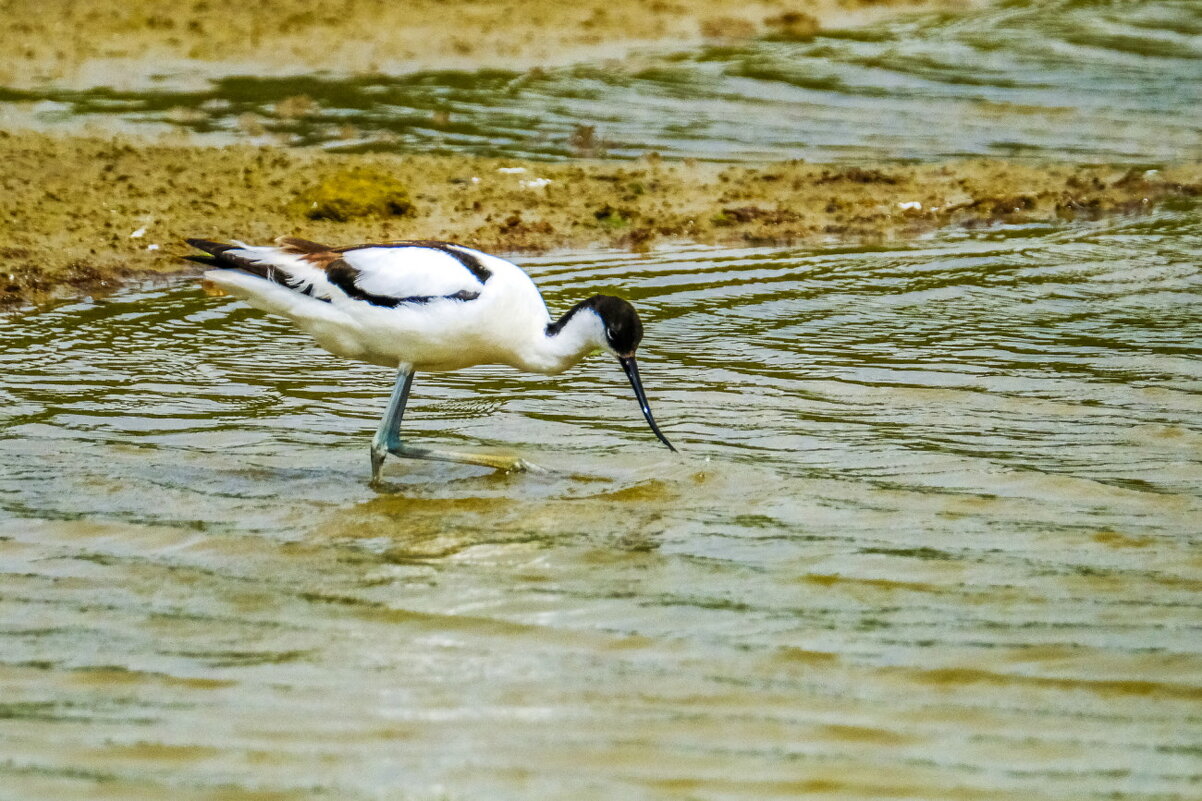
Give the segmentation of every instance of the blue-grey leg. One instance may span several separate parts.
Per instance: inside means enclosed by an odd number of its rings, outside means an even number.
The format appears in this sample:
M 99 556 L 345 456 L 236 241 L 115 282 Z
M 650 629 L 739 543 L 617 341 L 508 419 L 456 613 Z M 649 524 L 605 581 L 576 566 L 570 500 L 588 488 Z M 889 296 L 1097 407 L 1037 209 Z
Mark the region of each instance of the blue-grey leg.
M 414 370 L 403 366 L 399 371 L 386 411 L 374 436 L 371 447 L 372 483 L 379 483 L 385 457 L 390 454 L 406 458 L 456 462 L 483 466 L 506 471 L 517 471 L 546 472 L 541 468 L 523 459 L 489 454 L 461 453 L 415 447 L 404 444 L 401 439 L 400 426 L 414 376 Z
M 408 398 L 415 371 L 407 368 L 401 368 L 398 373 L 395 385 L 385 413 L 373 438 L 371 448 L 372 482 L 377 483 L 380 479 L 382 467 L 387 454 L 401 448 L 399 429 Z

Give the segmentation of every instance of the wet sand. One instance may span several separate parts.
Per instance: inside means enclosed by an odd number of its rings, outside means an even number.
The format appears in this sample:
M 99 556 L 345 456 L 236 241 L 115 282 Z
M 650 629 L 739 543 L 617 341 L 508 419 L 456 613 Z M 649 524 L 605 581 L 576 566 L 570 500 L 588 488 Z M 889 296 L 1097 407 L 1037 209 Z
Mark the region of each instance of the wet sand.
M 638 251 L 677 241 L 723 244 L 784 245 L 838 241 L 871 242 L 918 236 L 943 227 L 1057 222 L 1145 212 L 1167 202 L 1186 202 L 1202 193 L 1202 162 L 1152 170 L 1059 164 L 1036 166 L 980 159 L 919 166 L 884 165 L 872 168 L 793 162 L 747 166 L 665 161 L 652 156 L 635 161 L 547 163 L 459 156 L 344 155 L 248 146 L 218 148 L 142 140 L 0 133 L 0 161 L 7 166 L 0 183 L 0 303 L 13 304 L 110 288 L 126 277 L 188 270 L 182 238 L 195 236 L 263 242 L 284 234 L 334 243 L 416 238 L 445 238 L 500 253 L 527 253 L 574 247 L 615 247 Z
M 408 0 L 402 4 L 381 0 L 283 0 L 266 7 L 236 0 L 195 0 L 181 4 L 164 0 L 140 0 L 114 5 L 81 0 L 55 4 L 54 14 L 34 0 L 13 0 L 3 5 L 7 24 L 0 25 L 0 84 L 12 87 L 51 81 L 60 85 L 111 85 L 146 79 L 147 74 L 181 71 L 204 73 L 209 65 L 227 74 L 232 63 L 243 72 L 260 75 L 325 70 L 344 72 L 406 71 L 416 69 L 520 68 L 620 56 L 637 47 L 667 43 L 688 48 L 702 41 L 739 40 L 761 35 L 804 39 L 817 29 L 865 22 L 900 9 L 963 8 L 976 4 L 968 0 L 759 0 L 633 1 L 589 0 L 567 4 L 533 0 L 480 3 L 467 0 Z

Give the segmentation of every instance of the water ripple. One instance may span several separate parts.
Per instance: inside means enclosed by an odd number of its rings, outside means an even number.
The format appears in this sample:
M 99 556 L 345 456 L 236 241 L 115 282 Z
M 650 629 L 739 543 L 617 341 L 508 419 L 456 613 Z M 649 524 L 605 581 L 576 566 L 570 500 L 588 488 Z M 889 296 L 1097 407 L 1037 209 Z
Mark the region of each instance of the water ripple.
M 184 130 L 218 141 L 254 140 L 346 150 L 445 151 L 541 158 L 581 155 L 628 158 L 654 151 L 667 155 L 727 161 L 802 158 L 819 162 L 942 159 L 974 155 L 1121 163 L 1142 163 L 1197 158 L 1202 139 L 1196 108 L 1202 107 L 1202 82 L 1196 80 L 1202 53 L 1198 4 L 1185 0 L 1117 3 L 1109 0 L 997 3 L 959 15 L 930 13 L 892 20 L 867 29 L 822 31 L 812 42 L 760 41 L 683 53 L 645 53 L 622 61 L 519 73 L 501 70 L 356 76 L 329 73 L 278 78 L 224 76 L 198 92 L 192 76 L 161 76 L 154 90 L 0 89 L 0 111 L 7 122 L 45 128 L 103 124 L 113 129 Z
M 150 795 L 188 798 L 437 797 L 449 788 L 470 797 L 833 797 L 1186 798 L 1197 782 L 1201 661 L 1202 355 L 1202 223 L 1186 211 L 1084 227 L 955 234 L 894 248 L 809 250 L 683 248 L 653 252 L 550 255 L 526 261 L 556 311 L 604 284 L 636 298 L 649 332 L 639 355 L 656 414 L 683 454 L 672 456 L 649 435 L 617 365 L 601 355 L 552 380 L 492 367 L 418 379 L 405 430 L 422 444 L 516 450 L 557 470 L 547 477 L 495 475 L 475 468 L 393 460 L 383 492 L 369 489 L 366 446 L 392 382 L 388 371 L 334 360 L 289 326 L 182 282 L 0 317 L 0 749 L 0 792 L 28 799 Z

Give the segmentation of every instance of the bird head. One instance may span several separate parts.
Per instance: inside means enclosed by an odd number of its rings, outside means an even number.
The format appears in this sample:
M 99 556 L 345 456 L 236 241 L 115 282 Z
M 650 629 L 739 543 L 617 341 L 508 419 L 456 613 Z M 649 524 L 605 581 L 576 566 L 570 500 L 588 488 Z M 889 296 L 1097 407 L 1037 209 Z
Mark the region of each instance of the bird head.
M 605 295 L 596 295 L 579 305 L 592 309 L 603 325 L 605 347 L 617 358 L 631 384 L 646 420 L 658 439 L 672 451 L 676 450 L 661 431 L 653 418 L 646 395 L 641 382 L 635 352 L 643 336 L 643 325 L 633 306 L 624 299 Z

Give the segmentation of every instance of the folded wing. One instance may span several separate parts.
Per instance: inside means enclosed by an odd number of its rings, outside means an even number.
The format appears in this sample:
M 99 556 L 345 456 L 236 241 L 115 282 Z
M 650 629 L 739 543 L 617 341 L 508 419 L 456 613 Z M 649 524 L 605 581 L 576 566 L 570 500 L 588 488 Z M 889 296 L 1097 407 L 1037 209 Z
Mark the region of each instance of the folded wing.
M 278 240 L 276 246 L 251 246 L 238 242 L 228 244 L 189 238 L 188 243 L 209 254 L 209 258 L 197 257 L 197 261 L 249 274 L 318 300 L 330 302 L 346 299 L 392 308 L 405 304 L 420 304 L 442 299 L 465 301 L 478 297 L 491 273 L 474 250 L 445 242 L 417 241 L 332 248 L 303 239 L 286 237 Z
M 477 298 L 491 274 L 473 250 L 448 243 L 423 241 L 380 245 L 367 245 L 338 249 L 339 258 L 329 264 L 327 271 L 329 280 L 351 297 L 378 305 L 395 306 L 405 303 L 426 303 L 437 299 L 469 300 Z

